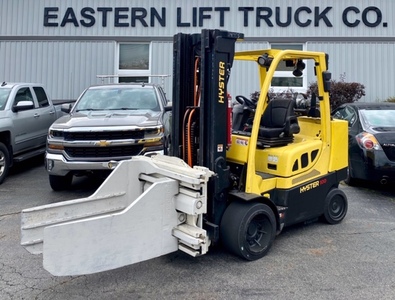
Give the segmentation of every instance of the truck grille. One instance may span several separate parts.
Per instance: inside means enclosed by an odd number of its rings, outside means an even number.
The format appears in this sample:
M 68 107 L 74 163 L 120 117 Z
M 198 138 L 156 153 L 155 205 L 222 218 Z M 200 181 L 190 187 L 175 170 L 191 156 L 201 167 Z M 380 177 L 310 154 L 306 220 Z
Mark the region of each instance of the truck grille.
M 70 157 L 77 158 L 95 158 L 102 157 L 104 158 L 129 157 L 137 155 L 142 151 L 144 145 L 140 145 L 136 146 L 128 146 L 106 147 L 65 147 L 65 151 Z
M 64 139 L 67 141 L 72 141 L 79 140 L 83 141 L 88 140 L 109 140 L 136 139 L 140 139 L 144 138 L 144 130 L 137 130 L 133 131 L 129 130 L 127 131 L 114 131 L 92 132 L 64 132 Z

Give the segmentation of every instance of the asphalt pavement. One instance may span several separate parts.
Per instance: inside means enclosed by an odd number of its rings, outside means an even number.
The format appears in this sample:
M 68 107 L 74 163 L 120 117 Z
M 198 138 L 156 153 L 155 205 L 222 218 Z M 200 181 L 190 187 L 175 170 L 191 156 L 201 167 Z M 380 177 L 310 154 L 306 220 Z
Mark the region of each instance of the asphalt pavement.
M 20 244 L 20 213 L 22 209 L 87 196 L 94 192 L 101 182 L 84 178 L 74 180 L 72 191 L 52 192 L 41 159 L 36 159 L 15 167 L 0 188 L 0 299 L 155 299 L 337 299 L 395 299 L 395 189 L 363 185 L 359 187 L 352 187 L 342 184 L 341 188 L 347 195 L 349 202 L 349 211 L 343 222 L 337 225 L 329 225 L 319 222 L 294 226 L 286 229 L 277 237 L 268 255 L 258 261 L 246 262 L 219 248 L 212 248 L 206 256 L 193 258 L 179 251 L 165 256 L 115 270 L 84 276 L 54 277 L 42 267 L 42 256 L 29 254 Z

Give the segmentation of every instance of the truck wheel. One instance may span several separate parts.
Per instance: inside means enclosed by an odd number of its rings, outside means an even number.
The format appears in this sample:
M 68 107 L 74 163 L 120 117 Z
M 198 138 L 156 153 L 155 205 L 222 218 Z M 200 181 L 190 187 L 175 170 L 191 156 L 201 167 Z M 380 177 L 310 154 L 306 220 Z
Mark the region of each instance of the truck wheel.
M 330 224 L 335 224 L 339 223 L 343 220 L 347 213 L 348 207 L 348 203 L 347 198 L 344 192 L 337 188 L 333 188 L 335 189 L 330 190 L 326 197 L 325 201 L 324 212 L 323 216 L 324 220 Z
M 10 158 L 8 149 L 4 144 L 0 142 L 0 184 L 2 184 L 6 177 L 8 173 L 10 165 Z
M 65 176 L 61 176 L 49 175 L 49 180 L 51 188 L 55 191 L 59 191 L 69 189 L 71 185 L 72 181 L 72 174 L 69 174 Z
M 242 202 L 233 202 L 228 207 L 223 215 L 220 227 L 221 240 L 224 246 L 231 252 L 247 260 L 255 260 L 263 257 L 269 250 L 275 237 L 276 231 L 276 222 L 274 214 L 270 207 L 265 204 L 253 202 L 254 203 Z

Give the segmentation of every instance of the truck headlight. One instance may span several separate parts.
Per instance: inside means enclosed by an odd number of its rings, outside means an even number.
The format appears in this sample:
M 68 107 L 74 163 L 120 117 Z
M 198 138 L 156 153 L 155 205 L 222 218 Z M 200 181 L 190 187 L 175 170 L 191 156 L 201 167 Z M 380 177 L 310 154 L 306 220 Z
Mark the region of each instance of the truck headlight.
M 164 131 L 164 130 L 163 126 L 159 126 L 159 127 L 148 130 L 145 131 L 145 135 L 147 136 L 158 135 L 162 134 Z
M 60 130 L 49 129 L 49 137 L 52 138 L 63 138 L 64 136 L 64 132 Z

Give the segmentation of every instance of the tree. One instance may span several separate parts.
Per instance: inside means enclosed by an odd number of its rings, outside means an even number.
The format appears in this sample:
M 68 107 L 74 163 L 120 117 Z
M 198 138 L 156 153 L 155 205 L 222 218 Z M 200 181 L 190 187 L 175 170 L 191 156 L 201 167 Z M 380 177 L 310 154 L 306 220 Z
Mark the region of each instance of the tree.
M 331 80 L 330 99 L 331 108 L 332 110 L 345 103 L 350 103 L 355 102 L 365 95 L 365 86 L 362 84 L 354 82 L 345 82 L 345 73 L 342 73 L 339 81 Z M 310 95 L 314 92 L 317 96 L 318 94 L 317 81 L 309 85 L 308 89 L 307 94 Z

